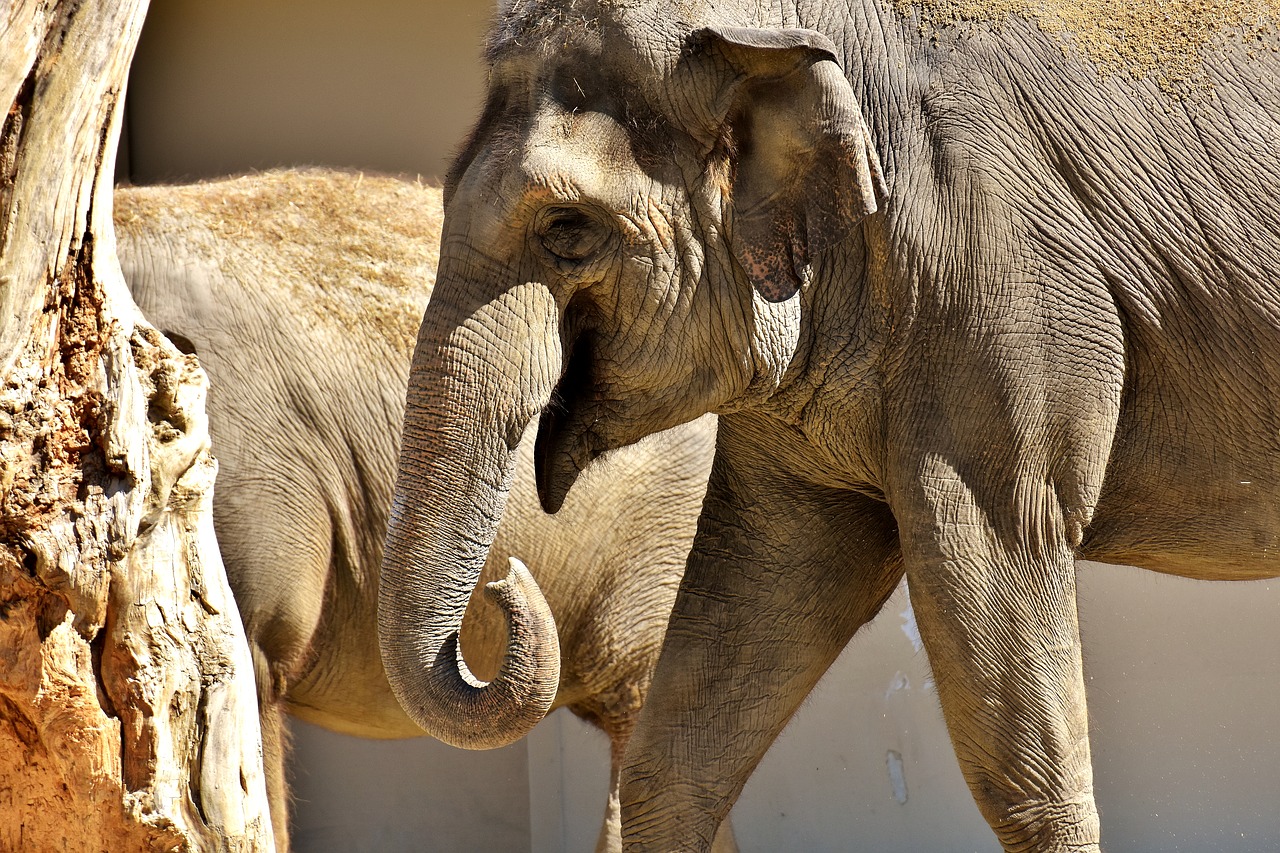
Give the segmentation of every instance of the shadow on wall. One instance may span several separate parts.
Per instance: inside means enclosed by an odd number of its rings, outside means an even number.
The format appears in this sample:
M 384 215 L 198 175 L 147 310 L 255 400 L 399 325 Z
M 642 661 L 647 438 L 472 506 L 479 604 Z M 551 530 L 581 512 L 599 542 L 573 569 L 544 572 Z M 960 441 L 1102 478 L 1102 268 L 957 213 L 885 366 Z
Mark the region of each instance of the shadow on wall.
M 294 798 L 294 848 L 302 853 L 455 853 L 459 851 L 530 851 L 530 826 L 528 758 L 523 742 L 489 752 L 466 752 L 427 738 L 399 741 L 371 741 L 337 734 L 293 720 L 294 752 L 290 767 Z
M 317 0 L 305 4 L 244 0 L 172 0 L 151 5 L 132 71 L 127 103 L 129 174 L 135 184 L 191 179 L 284 165 L 329 165 L 440 178 L 482 104 L 483 78 L 480 60 L 483 38 L 493 7 L 493 0 L 381 0 L 375 4 Z

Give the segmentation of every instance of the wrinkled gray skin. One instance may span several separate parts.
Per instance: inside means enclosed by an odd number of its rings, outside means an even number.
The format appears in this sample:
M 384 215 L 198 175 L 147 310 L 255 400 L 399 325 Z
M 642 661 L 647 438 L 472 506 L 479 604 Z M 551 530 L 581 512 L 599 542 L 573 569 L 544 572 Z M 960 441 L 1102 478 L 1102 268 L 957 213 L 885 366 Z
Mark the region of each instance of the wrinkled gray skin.
M 514 437 L 541 415 L 537 460 L 541 501 L 554 510 L 592 457 L 711 411 L 722 415 L 711 482 L 648 702 L 627 753 L 621 800 L 628 850 L 702 850 L 769 745 L 855 631 L 874 615 L 905 572 L 956 754 L 980 810 L 1008 851 L 1098 851 L 1101 831 L 1093 790 L 1072 558 L 1083 557 L 1209 580 L 1275 577 L 1280 570 L 1280 66 L 1273 30 L 1251 49 L 1226 36 L 1206 51 L 1206 86 L 1180 100 L 1119 68 L 1103 74 L 1068 47 L 1071 33 L 1048 33 L 1020 17 L 937 32 L 876 2 L 575 2 L 516 3 L 492 35 L 488 105 L 448 182 L 441 271 L 415 356 L 383 592 L 454 572 L 417 617 L 436 621 L 410 650 L 403 624 L 384 617 L 382 643 L 397 693 L 433 707 L 420 715 L 448 721 L 449 694 L 419 688 L 444 682 L 451 659 L 435 660 L 441 637 L 454 630 L 499 517 Z M 442 508 L 427 486 L 446 478 L 464 500 Z M 455 444 L 421 447 L 444 430 Z
M 283 770 L 283 712 L 348 735 L 385 738 L 422 735 L 396 702 L 384 675 L 375 638 L 378 573 L 391 492 L 412 338 L 433 280 L 441 217 L 440 190 L 385 178 L 311 171 L 269 173 L 186 187 L 119 188 L 115 204 L 122 265 L 136 301 L 151 321 L 199 357 L 210 378 L 209 416 L 220 469 L 213 502 L 217 536 L 255 660 L 269 788 L 278 849 L 287 849 L 287 793 Z M 508 554 L 522 558 L 536 575 L 559 626 L 560 679 L 551 685 L 552 705 L 565 705 L 604 730 L 611 740 L 615 771 L 643 698 L 693 532 L 712 455 L 715 421 L 706 419 L 615 455 L 558 517 L 543 514 L 534 492 L 530 450 L 524 453 L 486 579 L 505 575 Z M 469 659 L 479 673 L 492 674 L 500 663 L 506 633 L 498 610 L 478 602 L 463 633 Z M 616 787 L 601 835 L 601 849 L 619 849 Z

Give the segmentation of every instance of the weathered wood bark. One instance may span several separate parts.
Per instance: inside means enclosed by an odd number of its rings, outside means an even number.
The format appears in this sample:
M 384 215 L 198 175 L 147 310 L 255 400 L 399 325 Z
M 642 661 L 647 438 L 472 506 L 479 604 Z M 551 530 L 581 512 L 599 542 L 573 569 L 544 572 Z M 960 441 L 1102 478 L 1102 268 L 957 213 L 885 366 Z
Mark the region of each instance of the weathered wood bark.
M 212 532 L 211 497 L 216 465 L 209 451 L 202 371 L 141 320 L 125 288 L 115 253 L 111 221 L 111 183 L 124 83 L 145 11 L 146 0 L 12 0 L 0 5 L 0 103 L 11 104 L 0 128 L 0 851 L 257 850 L 271 849 L 251 661 Z

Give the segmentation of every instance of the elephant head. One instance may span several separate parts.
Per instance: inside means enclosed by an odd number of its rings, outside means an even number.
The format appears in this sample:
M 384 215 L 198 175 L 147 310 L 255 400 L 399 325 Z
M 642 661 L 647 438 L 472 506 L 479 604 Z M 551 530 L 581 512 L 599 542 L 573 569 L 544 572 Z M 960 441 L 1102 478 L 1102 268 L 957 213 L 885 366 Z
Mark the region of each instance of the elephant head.
M 446 212 L 437 285 L 423 320 L 411 374 L 396 497 L 382 577 L 379 637 L 388 674 L 401 702 L 430 734 L 463 747 L 494 746 L 520 737 L 544 714 L 555 692 L 554 627 L 531 579 L 517 573 L 506 588 L 511 643 L 501 674 L 486 686 L 471 678 L 455 647 L 459 625 L 503 512 L 515 447 L 534 416 L 540 417 L 536 447 L 538 490 L 545 510 L 555 513 L 580 471 L 596 456 L 710 411 L 728 412 L 774 393 L 802 342 L 799 297 L 821 252 L 849 235 L 882 191 L 878 161 L 853 90 L 838 65 L 832 42 L 812 30 L 749 30 L 649 12 L 598 9 L 583 16 L 528 9 L 499 21 L 490 48 L 491 71 L 485 110 L 446 182 Z

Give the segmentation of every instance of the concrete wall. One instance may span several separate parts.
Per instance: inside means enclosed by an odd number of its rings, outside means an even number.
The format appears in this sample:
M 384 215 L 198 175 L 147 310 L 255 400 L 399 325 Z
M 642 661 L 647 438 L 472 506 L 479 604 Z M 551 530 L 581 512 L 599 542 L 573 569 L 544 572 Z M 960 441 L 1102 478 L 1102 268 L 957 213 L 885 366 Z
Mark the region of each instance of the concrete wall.
M 476 59 L 489 4 L 482 2 L 291 0 L 155 0 L 134 70 L 129 99 L 130 168 L 135 182 L 215 175 L 287 163 L 329 164 L 438 177 L 478 108 L 482 74 Z M 1109 852 L 1280 850 L 1280 656 L 1277 652 L 1280 583 L 1210 585 L 1112 567 L 1083 567 L 1081 601 L 1098 791 Z M 857 637 L 764 761 L 733 813 L 743 850 L 993 851 L 996 846 L 969 798 L 952 755 L 906 601 L 900 590 L 874 624 Z M 294 767 L 299 851 L 575 851 L 592 849 L 603 809 L 607 765 L 604 738 L 562 710 L 543 723 L 525 742 L 491 753 L 464 753 L 430 741 L 369 743 L 298 725 Z

